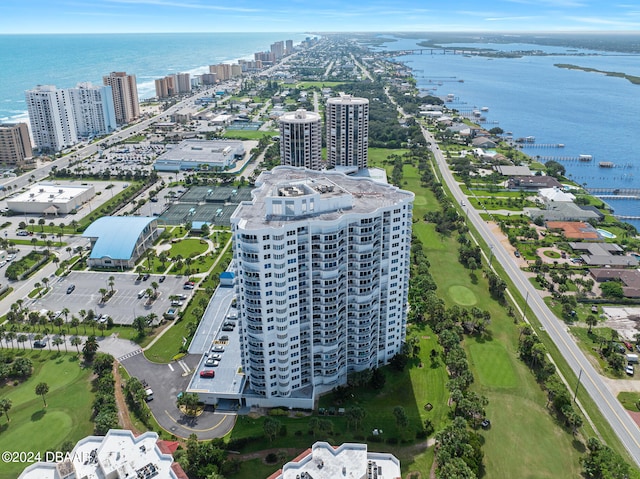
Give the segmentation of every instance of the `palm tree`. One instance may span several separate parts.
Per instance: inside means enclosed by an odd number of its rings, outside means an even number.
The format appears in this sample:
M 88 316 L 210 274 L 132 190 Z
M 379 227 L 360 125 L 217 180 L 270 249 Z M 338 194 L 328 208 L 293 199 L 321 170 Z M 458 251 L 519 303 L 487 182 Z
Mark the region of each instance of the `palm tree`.
M 59 352 L 60 352 L 60 348 L 59 346 L 64 342 L 62 338 L 60 336 L 56 336 L 53 340 L 53 344 L 56 346 L 57 346 Z
M 70 310 L 66 307 L 62 309 L 61 312 L 64 316 L 65 318 L 65 322 L 69 321 L 68 320 L 68 315 L 70 312 Z
M 7 422 L 10 422 L 10 418 L 7 412 L 11 409 L 12 405 L 12 401 L 11 400 L 6 398 L 2 398 L 1 400 L 0 398 L 0 413 L 4 413 L 7 419 Z
M 71 259 L 72 255 L 72 253 L 73 249 L 71 247 L 67 247 L 65 250 L 69 255 L 69 259 Z
M 71 320 L 70 324 L 72 328 L 73 326 L 76 330 L 76 335 L 78 335 L 78 327 L 80 323 L 80 320 L 74 315 L 73 314 Z
M 24 343 L 28 340 L 28 336 L 25 334 L 18 334 L 17 337 L 17 342 L 19 343 L 23 343 L 23 350 L 27 348 L 25 346 Z
M 87 314 L 86 310 L 82 309 L 77 313 L 80 315 L 80 318 L 84 328 L 84 333 L 86 336 L 86 326 L 87 322 L 86 320 Z
M 101 295 L 101 302 L 105 302 L 106 300 L 106 296 L 107 292 L 108 292 L 106 288 L 100 288 L 99 291 Z
M 44 406 L 45 407 L 47 407 L 46 399 L 46 395 L 49 391 L 49 387 L 46 382 L 41 382 L 36 386 L 35 391 L 36 394 L 41 396 L 43 400 Z
M 151 287 L 153 288 L 153 297 L 156 298 L 157 296 L 157 290 L 159 286 L 157 282 L 155 282 L 155 281 L 151 283 Z
M 114 276 L 110 276 L 108 279 L 108 284 L 111 290 L 112 295 L 114 291 L 115 278 Z
M 82 339 L 78 336 L 74 336 L 76 337 L 71 338 L 70 342 L 72 346 L 75 346 L 79 355 L 79 346 L 82 345 Z
M 89 336 L 85 342 L 83 349 L 83 353 L 86 361 L 91 361 L 93 358 L 99 347 L 95 335 L 91 335 L 93 336 Z

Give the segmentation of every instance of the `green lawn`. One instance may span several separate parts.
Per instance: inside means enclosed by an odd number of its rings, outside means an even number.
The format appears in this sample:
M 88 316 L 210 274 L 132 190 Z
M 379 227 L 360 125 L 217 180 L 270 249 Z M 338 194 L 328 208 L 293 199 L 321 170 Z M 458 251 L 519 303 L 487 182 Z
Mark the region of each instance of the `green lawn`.
M 489 399 L 487 414 L 492 422 L 491 430 L 481 432 L 486 442 L 483 448 L 485 453 L 486 477 L 526 477 L 531 478 L 580 477 L 579 453 L 574 446 L 573 436 L 556 424 L 555 420 L 546 409 L 546 397 L 529 370 L 517 357 L 518 330 L 503 308 L 490 297 L 486 281 L 478 271 L 474 281 L 468 269 L 463 268 L 457 260 L 458 245 L 455 239 L 455 233 L 448 237 L 436 233 L 432 225 L 421 221 L 414 224 L 413 230 L 425 246 L 432 273 L 438 286 L 439 296 L 443 298 L 448 307 L 458 304 L 464 306 L 476 300 L 474 306 L 490 312 L 492 320 L 486 335 L 481 338 L 467 338 L 464 343 L 476 381 L 472 388 Z M 505 454 L 506 444 L 513 453 Z M 405 180 L 407 171 L 414 168 L 405 166 Z M 419 217 L 414 211 L 414 219 Z
M 200 254 L 206 251 L 208 246 L 206 242 L 200 240 L 195 238 L 188 238 L 173 244 L 168 254 L 173 258 L 174 258 L 180 254 L 183 258 L 187 258 L 191 256 Z
M 59 450 L 61 444 L 66 441 L 75 442 L 93 432 L 93 425 L 91 421 L 91 405 L 93 398 L 90 381 L 91 370 L 81 368 L 75 354 L 60 354 L 56 351 L 28 351 L 21 353 L 34 362 L 34 374 L 25 382 L 17 386 L 5 386 L 0 389 L 0 395 L 10 399 L 13 404 L 9 414 L 11 420 L 8 424 L 5 417 L 0 418 L 0 448 L 4 451 L 31 451 L 44 453 L 48 450 Z M 0 479 L 12 479 L 18 476 L 27 464 L 5 464 L 0 469 Z M 46 397 L 48 406 L 44 409 L 42 398 L 34 393 L 35 385 L 45 381 L 51 389 Z
M 224 138 L 232 139 L 251 140 L 259 140 L 265 136 L 271 137 L 279 133 L 275 130 L 237 130 L 227 129 L 223 134 Z
M 146 358 L 153 362 L 164 363 L 169 363 L 175 355 L 179 353 L 181 347 L 183 342 L 183 338 L 188 336 L 187 330 L 190 323 L 199 322 L 206 306 L 202 307 L 199 300 L 204 299 L 208 302 L 209 297 L 203 290 L 196 290 L 194 295 L 188 306 L 182 314 L 182 320 L 176 322 L 167 333 L 162 336 L 153 346 L 144 352 Z M 194 309 L 200 309 L 200 315 L 194 314 Z

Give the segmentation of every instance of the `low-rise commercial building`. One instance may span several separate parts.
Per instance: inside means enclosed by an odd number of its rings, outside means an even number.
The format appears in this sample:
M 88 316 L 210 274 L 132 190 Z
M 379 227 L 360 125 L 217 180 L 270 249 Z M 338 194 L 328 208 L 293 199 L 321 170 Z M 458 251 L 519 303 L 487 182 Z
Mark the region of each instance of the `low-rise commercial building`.
M 245 149 L 242 141 L 216 140 L 185 140 L 180 143 L 157 158 L 153 168 L 157 171 L 170 171 L 201 170 L 222 171 L 230 168 L 238 161 L 244 159 L 245 153 Z
M 136 262 L 146 251 L 160 234 L 157 224 L 157 219 L 153 217 L 119 216 L 101 217 L 93 223 L 84 231 L 83 236 L 91 241 L 91 253 L 87 262 L 91 268 L 133 268 Z
M 91 185 L 65 185 L 53 183 L 39 183 L 32 186 L 25 192 L 17 196 L 7 200 L 7 206 L 12 212 L 27 214 L 47 214 L 56 215 L 67 214 L 74 210 L 76 210 L 95 196 L 95 187 Z

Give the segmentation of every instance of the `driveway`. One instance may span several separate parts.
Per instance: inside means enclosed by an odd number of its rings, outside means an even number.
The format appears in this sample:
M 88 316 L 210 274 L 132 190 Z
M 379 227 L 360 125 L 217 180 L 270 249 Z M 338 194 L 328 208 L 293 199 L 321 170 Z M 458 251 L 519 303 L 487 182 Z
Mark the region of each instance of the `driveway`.
M 142 354 L 136 354 L 122 359 L 122 363 L 130 375 L 146 381 L 148 385 L 154 392 L 154 399 L 148 403 L 153 415 L 162 428 L 179 437 L 186 438 L 195 433 L 199 440 L 204 440 L 222 437 L 234 427 L 237 415 L 233 414 L 218 413 L 208 408 L 199 416 L 194 418 L 188 417 L 181 413 L 176 404 L 178 394 L 186 389 L 193 373 L 197 367 L 201 357 L 200 355 L 188 355 L 178 361 L 167 364 L 152 363 Z

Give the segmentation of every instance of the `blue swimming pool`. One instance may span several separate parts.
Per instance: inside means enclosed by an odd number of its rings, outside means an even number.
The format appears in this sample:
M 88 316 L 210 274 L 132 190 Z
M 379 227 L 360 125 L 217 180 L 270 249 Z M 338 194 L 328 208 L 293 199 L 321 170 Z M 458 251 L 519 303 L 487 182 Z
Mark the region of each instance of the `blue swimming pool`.
M 601 236 L 605 238 L 610 239 L 616 238 L 616 235 L 606 230 L 602 229 L 596 229 L 596 230 Z

